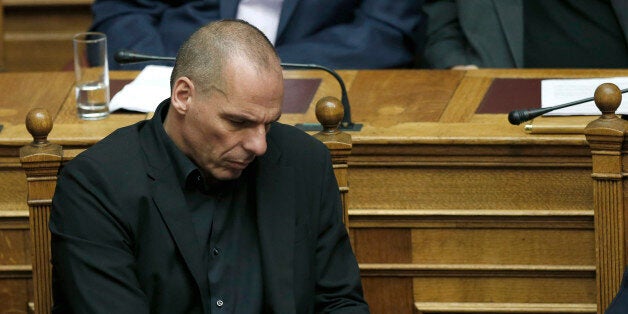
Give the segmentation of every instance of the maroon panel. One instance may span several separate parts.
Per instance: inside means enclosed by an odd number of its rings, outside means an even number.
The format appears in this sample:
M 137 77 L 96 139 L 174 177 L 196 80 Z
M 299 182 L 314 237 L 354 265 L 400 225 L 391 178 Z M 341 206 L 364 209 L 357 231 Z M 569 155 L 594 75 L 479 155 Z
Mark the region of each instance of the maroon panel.
M 541 104 L 541 79 L 498 78 L 495 78 L 492 83 L 475 113 L 480 114 L 495 114 L 508 113 L 512 110 L 534 108 L 540 108 Z
M 284 96 L 282 108 L 283 113 L 305 113 L 308 109 L 311 102 L 320 84 L 321 79 L 284 79 Z

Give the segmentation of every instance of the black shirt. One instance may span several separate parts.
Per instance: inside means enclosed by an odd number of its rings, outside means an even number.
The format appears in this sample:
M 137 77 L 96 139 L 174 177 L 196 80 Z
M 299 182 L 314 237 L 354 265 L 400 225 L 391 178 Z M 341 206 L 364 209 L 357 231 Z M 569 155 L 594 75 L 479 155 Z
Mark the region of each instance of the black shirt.
M 254 185 L 248 183 L 252 179 L 250 165 L 238 179 L 222 182 L 217 185 L 208 186 L 203 178 L 203 174 L 193 162 L 179 150 L 161 126 L 158 132 L 170 159 L 194 222 L 189 232 L 195 232 L 200 246 L 206 249 L 200 253 L 207 264 L 209 285 L 210 289 L 205 297 L 209 298 L 212 313 L 262 313 L 263 297 L 261 266 L 254 199 L 251 193 Z M 169 108 L 165 107 L 161 110 L 161 122 L 165 120 Z
M 624 68 L 628 67 L 628 46 L 617 17 L 609 0 L 523 0 L 524 12 L 524 67 L 529 68 Z

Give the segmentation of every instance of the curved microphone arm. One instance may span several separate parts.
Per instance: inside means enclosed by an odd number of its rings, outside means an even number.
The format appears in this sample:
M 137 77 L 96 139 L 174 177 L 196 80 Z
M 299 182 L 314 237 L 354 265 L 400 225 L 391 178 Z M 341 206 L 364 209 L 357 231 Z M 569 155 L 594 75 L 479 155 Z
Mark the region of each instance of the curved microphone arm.
M 344 128 L 352 128 L 354 124 L 351 120 L 351 111 L 348 97 L 345 85 L 343 80 L 334 70 L 321 65 L 313 64 L 284 63 L 281 63 L 281 66 L 285 68 L 308 69 L 317 69 L 325 71 L 333 76 L 337 81 L 340 86 L 341 90 L 341 100 L 343 107 L 344 111 L 344 115 L 340 125 Z
M 344 115 L 341 124 L 341 129 L 353 129 L 355 125 L 351 120 L 351 111 L 348 97 L 345 85 L 343 80 L 334 70 L 321 65 L 313 64 L 285 63 L 281 63 L 282 68 L 305 69 L 315 69 L 322 70 L 332 75 L 337 81 L 341 89 L 341 100 L 344 111 Z M 155 56 L 136 53 L 125 50 L 120 50 L 114 56 L 114 60 L 120 64 L 125 64 L 152 61 L 175 61 L 175 57 L 169 57 Z
M 523 122 L 528 121 L 544 114 L 555 110 L 580 104 L 594 100 L 594 97 L 590 97 L 588 98 L 582 99 L 571 102 L 550 107 L 542 108 L 527 109 L 515 110 L 511 111 L 508 115 L 508 121 L 513 125 L 518 125 Z M 628 88 L 620 90 L 621 94 L 628 92 Z

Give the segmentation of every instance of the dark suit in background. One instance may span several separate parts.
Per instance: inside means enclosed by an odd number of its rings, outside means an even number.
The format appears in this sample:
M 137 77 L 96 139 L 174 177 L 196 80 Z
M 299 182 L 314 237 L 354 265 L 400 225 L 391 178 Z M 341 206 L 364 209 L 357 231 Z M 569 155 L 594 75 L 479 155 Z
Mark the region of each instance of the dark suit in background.
M 524 63 L 524 23 L 523 0 L 477 0 L 471 1 L 449 0 L 427 0 L 423 7 L 428 17 L 426 41 L 424 53 L 424 59 L 427 66 L 434 68 L 449 68 L 453 66 L 474 64 L 480 67 L 507 68 L 521 68 L 526 67 Z M 623 32 L 625 42 L 628 43 L 628 2 L 624 0 L 611 0 L 610 4 Z
M 284 0 L 280 18 L 275 46 L 283 62 L 319 64 L 333 68 L 396 68 L 413 66 L 421 48 L 421 26 L 424 21 L 421 11 L 421 0 Z M 238 0 L 160 0 L 96 0 L 93 6 L 94 20 L 91 30 L 103 32 L 108 36 L 109 67 L 113 69 L 121 68 L 112 58 L 114 53 L 122 49 L 130 49 L 136 52 L 165 56 L 174 56 L 182 42 L 201 26 L 218 19 L 235 18 L 238 4 Z M 141 64 L 121 67 L 125 69 L 142 68 Z

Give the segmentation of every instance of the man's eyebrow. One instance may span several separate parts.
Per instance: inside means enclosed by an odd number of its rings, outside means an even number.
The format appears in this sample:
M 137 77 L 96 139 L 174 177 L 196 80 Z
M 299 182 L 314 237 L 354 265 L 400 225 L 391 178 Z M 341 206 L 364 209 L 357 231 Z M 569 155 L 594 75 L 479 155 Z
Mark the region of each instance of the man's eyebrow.
M 223 115 L 227 118 L 237 119 L 255 122 L 256 121 L 253 116 L 249 115 L 245 113 L 239 112 L 223 112 Z
M 253 122 L 258 122 L 258 120 L 252 115 L 250 115 L 245 112 L 229 112 L 225 111 L 222 113 L 225 118 L 234 119 L 239 119 L 248 121 Z M 276 122 L 280 119 L 282 114 L 280 113 L 279 115 L 269 122 L 270 123 Z

